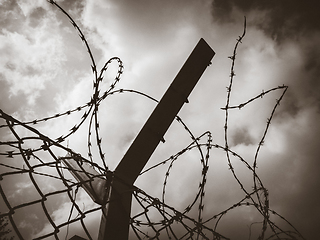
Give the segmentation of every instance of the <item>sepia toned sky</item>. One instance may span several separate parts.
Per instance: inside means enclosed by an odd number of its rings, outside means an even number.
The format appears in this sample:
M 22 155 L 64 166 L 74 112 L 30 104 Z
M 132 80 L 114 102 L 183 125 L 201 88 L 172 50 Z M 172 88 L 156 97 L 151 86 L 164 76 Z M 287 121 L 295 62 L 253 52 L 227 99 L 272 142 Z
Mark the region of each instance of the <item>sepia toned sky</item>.
M 239 46 L 235 66 L 235 75 L 230 105 L 239 105 L 267 90 L 284 84 L 289 87 L 274 116 L 264 144 L 260 151 L 257 172 L 269 192 L 270 207 L 287 219 L 307 239 L 318 239 L 320 183 L 319 137 L 320 133 L 320 50 L 318 46 L 320 38 L 320 26 L 318 22 L 319 3 L 312 1 L 283 0 L 279 1 L 183 0 L 166 1 L 160 0 L 80 0 L 76 1 L 57 1 L 65 11 L 69 13 L 82 30 L 89 44 L 99 70 L 112 57 L 117 56 L 123 61 L 124 72 L 116 88 L 131 89 L 145 93 L 159 100 L 200 38 L 204 38 L 216 54 L 197 85 L 179 114 L 196 137 L 210 130 L 214 143 L 224 146 L 224 127 L 225 113 L 221 108 L 225 107 L 231 64 L 230 60 L 237 37 L 243 33 L 244 15 L 247 21 L 246 35 Z M 63 112 L 89 102 L 93 92 L 93 76 L 89 56 L 76 31 L 65 15 L 45 0 L 0 0 L 0 109 L 22 121 L 30 121 Z M 107 98 L 100 106 L 99 114 L 103 148 L 109 168 L 113 171 L 155 106 L 155 102 L 133 93 L 123 93 Z M 229 146 L 253 165 L 254 155 L 273 108 L 282 93 L 280 89 L 252 102 L 242 109 L 229 110 Z M 243 194 L 228 168 L 228 163 L 224 151 L 211 150 L 204 211 L 207 217 L 231 206 L 242 198 Z M 181 209 L 196 192 L 201 176 L 200 156 L 195 151 L 180 160 L 172 170 L 167 196 L 168 204 Z M 177 153 L 191 142 L 191 138 L 181 125 L 174 121 L 165 136 L 166 142 L 161 143 L 147 165 L 149 167 Z M 227 216 L 218 232 L 233 239 L 248 239 L 250 223 L 262 221 L 252 210 L 245 210 Z M 65 134 L 81 119 L 81 115 L 73 115 L 39 124 L 39 130 L 53 139 Z M 161 198 L 165 167 L 143 175 L 136 181 L 136 185 L 157 198 Z M 43 224 L 40 216 L 29 214 L 37 210 L 26 209 L 29 220 L 21 220 L 19 227 L 24 228 L 25 238 L 29 239 L 46 230 L 47 225 Z M 21 177 L 12 178 L 5 188 L 17 189 L 10 192 L 12 199 L 32 199 L 32 193 L 26 190 L 31 186 Z M 83 127 L 64 143 L 87 158 L 87 127 Z M 62 199 L 60 203 L 52 202 L 50 206 L 56 220 L 68 214 L 70 204 Z M 101 92 L 111 84 L 117 73 L 117 64 L 112 64 L 104 76 Z M 234 166 L 241 179 L 250 186 L 253 174 L 234 160 Z M 94 229 L 98 225 L 99 215 L 87 218 L 89 229 Z M 1 162 L 7 164 L 14 160 L 1 156 Z M 91 205 L 83 192 L 83 201 Z

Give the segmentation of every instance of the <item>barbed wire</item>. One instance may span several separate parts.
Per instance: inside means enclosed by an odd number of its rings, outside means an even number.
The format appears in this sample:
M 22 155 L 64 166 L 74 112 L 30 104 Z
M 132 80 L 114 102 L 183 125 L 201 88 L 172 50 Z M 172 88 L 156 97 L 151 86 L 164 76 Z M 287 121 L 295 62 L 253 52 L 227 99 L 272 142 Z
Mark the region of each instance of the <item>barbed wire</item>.
M 218 232 L 218 227 L 226 215 L 230 212 L 241 207 L 253 207 L 261 216 L 262 220 L 251 224 L 262 224 L 258 239 L 304 239 L 297 229 L 285 218 L 271 208 L 268 190 L 264 185 L 257 173 L 258 158 L 277 107 L 279 106 L 288 87 L 284 85 L 269 89 L 243 103 L 230 107 L 230 101 L 235 73 L 234 69 L 238 46 L 242 41 L 246 33 L 246 20 L 245 18 L 243 34 L 237 39 L 231 59 L 230 80 L 227 90 L 226 105 L 221 109 L 225 111 L 224 134 L 224 145 L 213 143 L 212 134 L 208 131 L 196 137 L 179 116 L 174 119 L 189 133 L 191 141 L 186 147 L 176 153 L 143 171 L 140 175 L 153 171 L 164 165 L 168 165 L 164 177 L 161 200 L 150 195 L 134 185 L 133 197 L 139 208 L 131 217 L 130 223 L 132 235 L 139 239 L 230 239 Z M 121 58 L 115 57 L 109 59 L 98 73 L 94 58 L 87 41 L 80 28 L 68 13 L 53 0 L 47 1 L 56 7 L 66 15 L 78 33 L 81 40 L 85 45 L 90 58 L 92 71 L 94 75 L 93 92 L 90 101 L 73 109 L 47 117 L 23 122 L 0 110 L 0 129 L 4 129 L 10 138 L 0 142 L 0 156 L 12 159 L 8 164 L 0 162 L 1 169 L 0 176 L 0 188 L 1 200 L 5 209 L 1 209 L 0 217 L 7 217 L 16 236 L 20 239 L 24 239 L 23 231 L 19 226 L 19 220 L 15 216 L 21 210 L 31 206 L 37 206 L 44 213 L 50 231 L 36 233 L 34 239 L 43 239 L 52 237 L 56 239 L 67 238 L 72 224 L 77 224 L 81 226 L 83 234 L 89 239 L 93 239 L 94 233 L 90 232 L 84 219 L 91 214 L 97 212 L 102 212 L 104 204 L 94 204 L 81 208 L 81 199 L 79 199 L 79 189 L 98 178 L 108 181 L 113 174 L 109 169 L 102 146 L 99 117 L 99 106 L 106 98 L 116 94 L 129 93 L 137 94 L 158 103 L 155 98 L 145 93 L 130 89 L 116 89 L 116 85 L 120 81 L 124 68 Z M 279 90 L 283 91 L 272 110 L 264 131 L 256 149 L 253 165 L 249 164 L 242 156 L 229 147 L 228 131 L 229 121 L 229 110 L 240 109 L 270 93 Z M 225 152 L 230 172 L 243 193 L 243 197 L 224 210 L 210 214 L 204 214 L 205 204 L 205 193 L 209 168 L 210 155 L 213 150 Z M 182 211 L 166 204 L 167 188 L 174 164 L 185 154 L 195 148 L 200 156 L 201 175 L 198 188 L 194 196 Z M 36 124 L 63 117 L 67 117 L 76 112 L 83 112 L 81 119 L 66 133 L 55 139 L 44 134 L 35 128 Z M 8 179 L 12 177 L 20 177 L 26 175 L 38 198 L 20 203 L 13 201 L 7 190 Z M 88 118 L 87 150 L 89 159 L 61 144 L 77 132 Z M 57 222 L 47 200 L 56 198 L 65 198 L 70 204 L 70 210 L 66 220 L 61 223 Z M 247 189 L 241 181 L 236 172 L 232 159 L 236 159 L 244 165 L 252 174 L 252 189 Z M 103 76 L 112 62 L 117 62 L 118 70 L 114 80 L 106 91 L 100 93 L 100 85 L 103 80 Z M 48 191 L 37 178 L 59 181 L 60 186 L 53 190 Z M 70 170 L 85 173 L 87 180 L 78 181 L 70 177 Z M 272 220 L 270 216 L 274 216 L 288 224 L 291 230 L 284 230 Z M 74 159 L 78 164 L 80 170 L 72 169 L 62 163 L 67 159 Z M 93 145 L 97 147 L 102 166 L 98 165 L 92 150 Z M 87 172 L 83 164 L 88 164 L 100 173 L 94 174 Z M 24 136 L 17 131 L 18 127 L 24 129 Z M 66 233 L 63 237 L 60 233 L 64 228 Z M 249 233 L 249 240 L 252 234 L 250 224 Z M 96 137 L 93 144 L 93 133 Z M 193 209 L 197 214 L 191 213 Z

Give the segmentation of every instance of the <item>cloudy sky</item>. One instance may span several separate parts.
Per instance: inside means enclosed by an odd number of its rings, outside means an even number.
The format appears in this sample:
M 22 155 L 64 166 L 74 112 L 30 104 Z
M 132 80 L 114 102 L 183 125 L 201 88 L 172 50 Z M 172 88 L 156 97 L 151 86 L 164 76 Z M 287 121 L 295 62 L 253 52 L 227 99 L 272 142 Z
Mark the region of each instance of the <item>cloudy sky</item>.
M 318 239 L 320 235 L 317 230 L 320 213 L 319 200 L 320 174 L 318 139 L 320 114 L 319 75 L 320 63 L 318 11 L 317 1 L 283 0 L 279 1 L 185 0 L 164 1 L 160 0 L 78 0 L 80 1 L 57 1 L 73 18 L 82 30 L 91 48 L 98 70 L 112 57 L 117 56 L 123 61 L 124 71 L 117 88 L 132 89 L 160 99 L 200 38 L 204 38 L 216 53 L 211 64 L 207 69 L 179 114 L 196 137 L 207 131 L 212 133 L 213 143 L 224 146 L 224 129 L 225 113 L 221 108 L 225 106 L 230 76 L 231 57 L 237 37 L 243 33 L 244 15 L 247 20 L 246 35 L 239 47 L 234 69 L 236 74 L 229 105 L 239 105 L 267 90 L 284 84 L 289 87 L 276 112 L 259 155 L 257 172 L 269 192 L 271 207 L 294 225 L 306 239 Z M 22 121 L 31 121 L 64 112 L 87 103 L 93 93 L 91 61 L 84 45 L 67 17 L 45 0 L 0 0 L 0 109 Z M 155 106 L 155 102 L 132 92 L 112 95 L 101 104 L 99 114 L 103 149 L 109 168 L 114 169 Z M 257 147 L 273 108 L 284 90 L 279 88 L 241 109 L 230 110 L 228 135 L 230 148 L 240 154 L 252 165 Z M 220 150 L 211 150 L 204 211 L 207 218 L 239 201 L 244 197 L 230 171 L 225 153 Z M 179 209 L 196 193 L 201 176 L 200 155 L 195 151 L 186 156 L 173 168 L 167 194 L 168 203 Z M 174 122 L 165 136 L 166 142 L 161 144 L 147 165 L 151 166 L 177 153 L 191 142 L 189 135 L 180 124 Z M 242 210 L 225 218 L 218 232 L 233 239 L 248 239 L 250 223 L 262 220 L 252 210 Z M 76 113 L 69 116 L 45 122 L 37 126 L 40 131 L 54 139 L 67 134 L 70 128 L 81 121 L 81 115 Z M 155 197 L 161 198 L 165 167 L 141 176 L 135 184 Z M 35 210 L 29 208 L 17 220 L 25 238 L 29 239 L 46 230 L 48 225 L 40 224 L 41 216 L 29 214 Z M 1 183 L 12 199 L 31 200 L 31 191 L 27 191 L 32 185 L 20 177 L 11 177 Z M 88 128 L 85 124 L 79 131 L 62 144 L 87 157 L 87 136 Z M 55 219 L 65 218 L 71 205 L 62 199 L 59 204 L 55 201 L 49 206 Z M 102 83 L 101 91 L 107 89 L 117 74 L 117 62 L 110 65 Z M 250 188 L 252 173 L 244 168 L 242 164 L 234 160 L 234 166 L 239 176 Z M 88 225 L 94 232 L 100 216 L 87 217 Z M 21 167 L 19 162 L 1 156 L 1 162 Z M 84 192 L 80 194 L 84 202 L 90 205 Z M 7 133 L 1 132 L 3 138 L 8 138 Z

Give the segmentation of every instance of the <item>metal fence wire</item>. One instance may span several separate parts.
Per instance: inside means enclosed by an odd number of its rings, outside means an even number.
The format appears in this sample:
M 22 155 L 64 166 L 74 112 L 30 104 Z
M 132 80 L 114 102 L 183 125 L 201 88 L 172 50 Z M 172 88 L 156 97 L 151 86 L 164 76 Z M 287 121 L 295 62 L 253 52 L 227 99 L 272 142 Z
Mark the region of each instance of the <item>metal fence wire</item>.
M 86 103 L 73 109 L 41 119 L 24 122 L 0 110 L 0 129 L 1 133 L 0 150 L 0 187 L 1 199 L 0 218 L 8 219 L 12 236 L 19 239 L 25 239 L 26 231 L 32 232 L 32 239 L 69 239 L 73 236 L 69 233 L 73 227 L 77 229 L 77 234 L 87 239 L 97 239 L 98 227 L 92 229 L 91 219 L 101 217 L 103 207 L 109 202 L 90 203 L 84 206 L 83 199 L 84 194 L 83 187 L 93 182 L 97 179 L 104 179 L 107 185 L 111 182 L 112 174 L 105 159 L 105 154 L 101 148 L 102 143 L 98 116 L 100 103 L 111 95 L 123 93 L 134 93 L 156 101 L 153 97 L 138 91 L 127 89 L 116 89 L 116 85 L 120 80 L 124 68 L 121 60 L 115 57 L 106 62 L 102 69 L 98 72 L 92 53 L 86 39 L 81 30 L 72 18 L 54 1 L 48 2 L 61 10 L 69 19 L 85 45 L 92 63 L 92 70 L 95 80 L 91 99 Z M 273 116 L 283 97 L 288 87 L 283 85 L 264 91 L 248 101 L 235 106 L 230 106 L 233 80 L 235 76 L 234 69 L 237 49 L 245 35 L 246 26 L 244 26 L 244 32 L 237 40 L 231 60 L 230 81 L 227 91 L 226 105 L 222 109 L 225 114 L 225 123 L 224 127 L 225 141 L 223 145 L 213 143 L 211 132 L 206 132 L 199 136 L 194 135 L 181 118 L 177 116 L 175 120 L 183 126 L 190 136 L 190 144 L 183 149 L 142 172 L 141 175 L 165 165 L 167 169 L 165 173 L 161 199 L 153 197 L 143 190 L 135 186 L 133 188 L 133 200 L 134 210 L 131 214 L 130 223 L 130 236 L 134 239 L 229 239 L 227 235 L 220 234 L 218 230 L 226 215 L 236 209 L 246 207 L 254 210 L 259 214 L 261 221 L 251 223 L 259 225 L 258 239 L 304 239 L 298 231 L 282 216 L 270 208 L 268 190 L 260 179 L 256 170 L 260 148 L 262 147 Z M 239 109 L 273 91 L 282 91 L 281 97 L 277 100 L 268 120 L 263 134 L 257 148 L 253 165 L 237 153 L 229 148 L 228 134 L 229 110 Z M 230 172 L 243 192 L 243 197 L 222 211 L 204 214 L 205 202 L 205 191 L 209 167 L 210 153 L 214 150 L 225 152 Z M 178 210 L 166 204 L 166 193 L 168 182 L 173 166 L 180 157 L 196 148 L 200 155 L 201 177 L 196 193 L 184 210 Z M 51 138 L 37 129 L 37 124 L 55 120 L 59 118 L 66 118 L 75 113 L 81 113 L 83 118 L 66 134 L 56 139 Z M 72 135 L 76 134 L 79 128 L 88 120 L 88 159 L 63 144 Z M 111 62 L 116 62 L 118 66 L 118 71 L 113 82 L 105 92 L 101 92 L 99 87 L 103 79 L 103 75 Z M 236 168 L 233 163 L 235 159 L 243 164 L 253 176 L 251 189 L 246 188 L 236 174 Z M 92 147 L 94 143 L 97 148 L 99 157 L 102 162 L 101 166 L 97 164 L 93 156 Z M 63 217 L 57 218 L 55 210 L 59 205 L 67 210 Z M 77 171 L 85 176 L 81 181 L 77 180 L 69 174 L 73 171 Z M 72 169 L 65 162 L 71 159 L 77 163 L 78 170 Z M 27 191 L 23 198 L 17 197 L 16 191 Z M 279 220 L 287 225 L 284 229 L 283 224 L 278 224 Z M 14 182 L 17 189 L 9 187 Z

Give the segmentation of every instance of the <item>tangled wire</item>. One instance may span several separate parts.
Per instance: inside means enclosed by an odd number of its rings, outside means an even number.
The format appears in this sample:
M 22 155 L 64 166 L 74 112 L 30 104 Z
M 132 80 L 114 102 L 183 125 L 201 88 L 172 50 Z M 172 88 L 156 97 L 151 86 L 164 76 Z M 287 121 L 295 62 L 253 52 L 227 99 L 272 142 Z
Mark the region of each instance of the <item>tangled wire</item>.
M 179 116 L 174 119 L 183 126 L 190 136 L 191 143 L 181 150 L 155 165 L 141 172 L 142 175 L 163 165 L 167 165 L 167 170 L 164 177 L 161 199 L 153 197 L 138 187 L 134 186 L 133 198 L 139 208 L 136 213 L 132 214 L 130 219 L 131 235 L 138 239 L 230 239 L 218 232 L 218 228 L 227 213 L 243 206 L 248 206 L 256 210 L 261 215 L 260 229 L 258 239 L 304 239 L 300 233 L 282 216 L 270 208 L 268 191 L 257 174 L 257 165 L 260 149 L 263 144 L 274 114 L 282 99 L 288 87 L 283 85 L 270 89 L 243 103 L 230 107 L 230 101 L 235 74 L 234 71 L 237 49 L 245 35 L 246 27 L 245 21 L 243 34 L 237 39 L 231 59 L 230 82 L 227 90 L 226 105 L 221 109 L 225 112 L 224 135 L 224 145 L 214 144 L 212 138 L 212 134 L 208 131 L 196 137 Z M 116 85 L 120 80 L 124 69 L 122 61 L 118 57 L 114 57 L 105 63 L 102 69 L 98 72 L 94 58 L 87 41 L 81 30 L 72 18 L 55 1 L 48 1 L 58 8 L 67 16 L 78 33 L 90 56 L 94 78 L 94 89 L 90 101 L 71 110 L 41 119 L 23 122 L 0 110 L 0 129 L 6 133 L 7 138 L 0 141 L 0 157 L 12 158 L 9 164 L 0 163 L 1 218 L 8 218 L 9 222 L 16 237 L 24 239 L 20 224 L 16 224 L 34 208 L 40 209 L 48 227 L 39 233 L 34 234 L 34 239 L 43 239 L 52 237 L 56 239 L 67 238 L 69 227 L 74 224 L 78 224 L 82 229 L 81 234 L 88 239 L 95 239 L 95 233 L 90 232 L 85 218 L 91 214 L 100 212 L 104 206 L 95 203 L 84 210 L 78 197 L 78 191 L 81 187 L 97 178 L 109 180 L 110 172 L 102 147 L 102 140 L 99 128 L 99 106 L 106 98 L 118 93 L 135 93 L 157 102 L 153 97 L 138 91 L 127 89 L 116 89 Z M 249 164 L 243 157 L 229 147 L 228 133 L 229 111 L 242 108 L 254 101 L 273 91 L 282 91 L 282 95 L 277 101 L 269 117 L 262 137 L 256 150 L 253 165 Z M 221 212 L 212 213 L 210 217 L 204 218 L 204 203 L 210 155 L 213 148 L 225 153 L 231 173 L 243 192 L 243 197 Z M 173 166 L 179 158 L 192 149 L 197 149 L 200 155 L 201 171 L 201 179 L 197 192 L 185 209 L 180 211 L 166 204 L 166 193 L 168 181 Z M 68 116 L 77 112 L 82 112 L 82 117 L 79 122 L 66 133 L 55 139 L 50 138 L 35 128 L 36 124 Z M 35 191 L 34 195 L 35 199 L 19 201 L 12 199 L 6 186 L 11 178 L 19 177 L 34 187 Z M 89 121 L 87 145 L 88 149 L 88 159 L 62 144 L 72 135 L 76 134 L 79 128 L 83 126 L 87 119 Z M 83 181 L 77 181 L 68 177 L 69 167 L 63 164 L 65 158 L 71 158 L 82 164 L 88 164 L 99 173 L 95 175 L 88 173 L 82 168 L 88 179 Z M 49 202 L 60 197 L 71 204 L 67 219 L 62 222 L 57 222 Z M 239 160 L 252 174 L 253 189 L 247 189 L 238 177 L 235 166 L 232 162 L 233 158 Z M 113 82 L 105 92 L 100 92 L 100 85 L 103 80 L 103 75 L 113 61 L 118 63 L 118 71 Z M 49 179 L 60 183 L 58 189 L 49 189 L 43 185 L 43 179 Z M 291 230 L 284 230 L 276 224 L 272 215 L 277 217 L 289 224 Z M 92 150 L 94 134 L 95 142 L 102 165 L 97 164 Z M 65 228 L 67 232 L 64 236 L 60 234 Z

